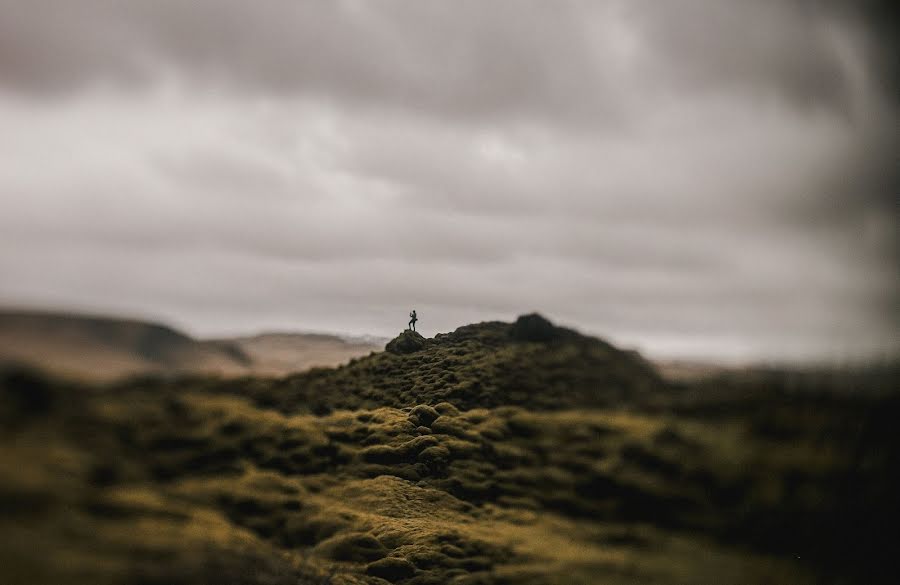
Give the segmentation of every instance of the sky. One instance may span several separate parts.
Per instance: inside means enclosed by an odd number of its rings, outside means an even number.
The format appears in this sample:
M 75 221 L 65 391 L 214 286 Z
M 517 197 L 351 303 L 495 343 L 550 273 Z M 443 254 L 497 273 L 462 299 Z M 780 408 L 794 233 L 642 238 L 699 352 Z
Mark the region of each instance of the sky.
M 898 232 L 900 81 L 895 8 L 887 0 L 737 0 L 455 1 L 0 0 L 0 305 L 128 315 L 164 321 L 200 337 L 301 330 L 392 336 L 404 328 L 413 307 L 426 336 L 482 320 L 509 320 L 531 311 L 654 357 L 743 361 L 824 361 L 880 358 L 900 353 L 900 282 Z

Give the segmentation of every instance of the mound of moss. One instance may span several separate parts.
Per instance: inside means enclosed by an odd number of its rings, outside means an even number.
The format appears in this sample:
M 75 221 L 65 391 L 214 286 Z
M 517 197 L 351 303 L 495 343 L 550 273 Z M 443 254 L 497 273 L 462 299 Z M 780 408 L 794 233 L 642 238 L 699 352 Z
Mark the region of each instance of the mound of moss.
M 645 401 L 647 397 L 664 392 L 666 387 L 651 365 L 634 352 L 619 350 L 607 342 L 556 326 L 538 315 L 525 315 L 514 323 L 488 322 L 460 327 L 453 332 L 426 339 L 413 331 L 406 331 L 387 344 L 387 351 L 358 359 L 336 369 L 319 369 L 272 381 L 231 381 L 216 385 L 216 392 L 228 387 L 242 395 L 249 395 L 259 404 L 289 413 L 300 412 L 326 413 L 336 409 L 376 408 L 382 406 L 401 408 L 419 404 L 434 405 L 445 402 L 463 410 L 511 405 L 540 410 L 556 410 L 585 407 L 622 406 Z
M 824 575 L 848 575 L 842 582 L 883 583 L 859 559 L 882 565 L 893 551 L 874 528 L 895 518 L 897 448 L 891 439 L 900 403 L 890 398 L 867 402 L 853 396 L 827 401 L 787 395 L 772 400 L 769 411 L 678 419 L 674 414 L 586 408 L 543 411 L 511 406 L 462 410 L 449 403 L 286 415 L 229 393 L 217 394 L 199 384 L 102 392 L 16 372 L 0 379 L 0 582 L 33 585 L 124 583 L 148 585 L 210 583 L 405 585 L 469 584 L 720 583 L 815 583 Z M 22 396 L 39 393 L 39 409 Z M 792 430 L 789 440 L 780 439 L 782 426 Z M 843 536 L 854 530 L 852 544 Z

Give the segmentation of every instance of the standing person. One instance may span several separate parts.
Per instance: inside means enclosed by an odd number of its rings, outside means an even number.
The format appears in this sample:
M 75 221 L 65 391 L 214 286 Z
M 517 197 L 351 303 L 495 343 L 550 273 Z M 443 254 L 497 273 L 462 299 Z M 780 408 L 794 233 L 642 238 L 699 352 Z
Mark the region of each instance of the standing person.
M 415 325 L 418 319 L 417 320 L 417 315 L 415 309 L 413 309 L 410 314 L 409 329 L 413 331 L 415 331 Z

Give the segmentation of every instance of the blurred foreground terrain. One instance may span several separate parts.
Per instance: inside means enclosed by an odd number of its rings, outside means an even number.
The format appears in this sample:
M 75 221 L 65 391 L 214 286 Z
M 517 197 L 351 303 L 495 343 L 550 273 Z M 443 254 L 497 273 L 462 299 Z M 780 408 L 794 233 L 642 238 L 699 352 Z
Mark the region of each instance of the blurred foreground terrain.
M 467 326 L 429 340 L 406 331 L 380 351 L 333 369 L 317 368 L 282 378 L 149 375 L 99 383 L 52 377 L 25 367 L 5 367 L 0 384 L 0 582 L 9 585 L 107 584 L 508 584 L 736 584 L 893 583 L 900 476 L 898 373 L 896 365 L 836 371 L 747 370 L 678 381 L 665 380 L 641 357 L 529 315 L 512 324 L 493 322 Z

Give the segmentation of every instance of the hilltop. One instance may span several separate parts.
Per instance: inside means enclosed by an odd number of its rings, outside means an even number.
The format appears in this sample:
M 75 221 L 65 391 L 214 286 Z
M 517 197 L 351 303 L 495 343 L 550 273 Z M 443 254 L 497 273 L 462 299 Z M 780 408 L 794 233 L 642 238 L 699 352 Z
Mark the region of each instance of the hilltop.
M 422 404 L 433 405 L 448 401 L 460 409 L 487 408 L 509 405 L 541 410 L 621 405 L 653 396 L 665 386 L 653 367 L 635 352 L 623 351 L 604 341 L 555 326 L 539 315 L 524 315 L 514 323 L 487 322 L 460 327 L 454 331 L 428 339 L 407 330 L 387 344 L 386 351 L 355 359 L 335 369 L 315 369 L 268 383 L 254 383 L 249 388 L 239 381 L 223 384 L 237 393 L 251 396 L 260 404 L 286 412 L 326 412 L 337 409 L 373 408 L 387 406 L 399 408 Z

